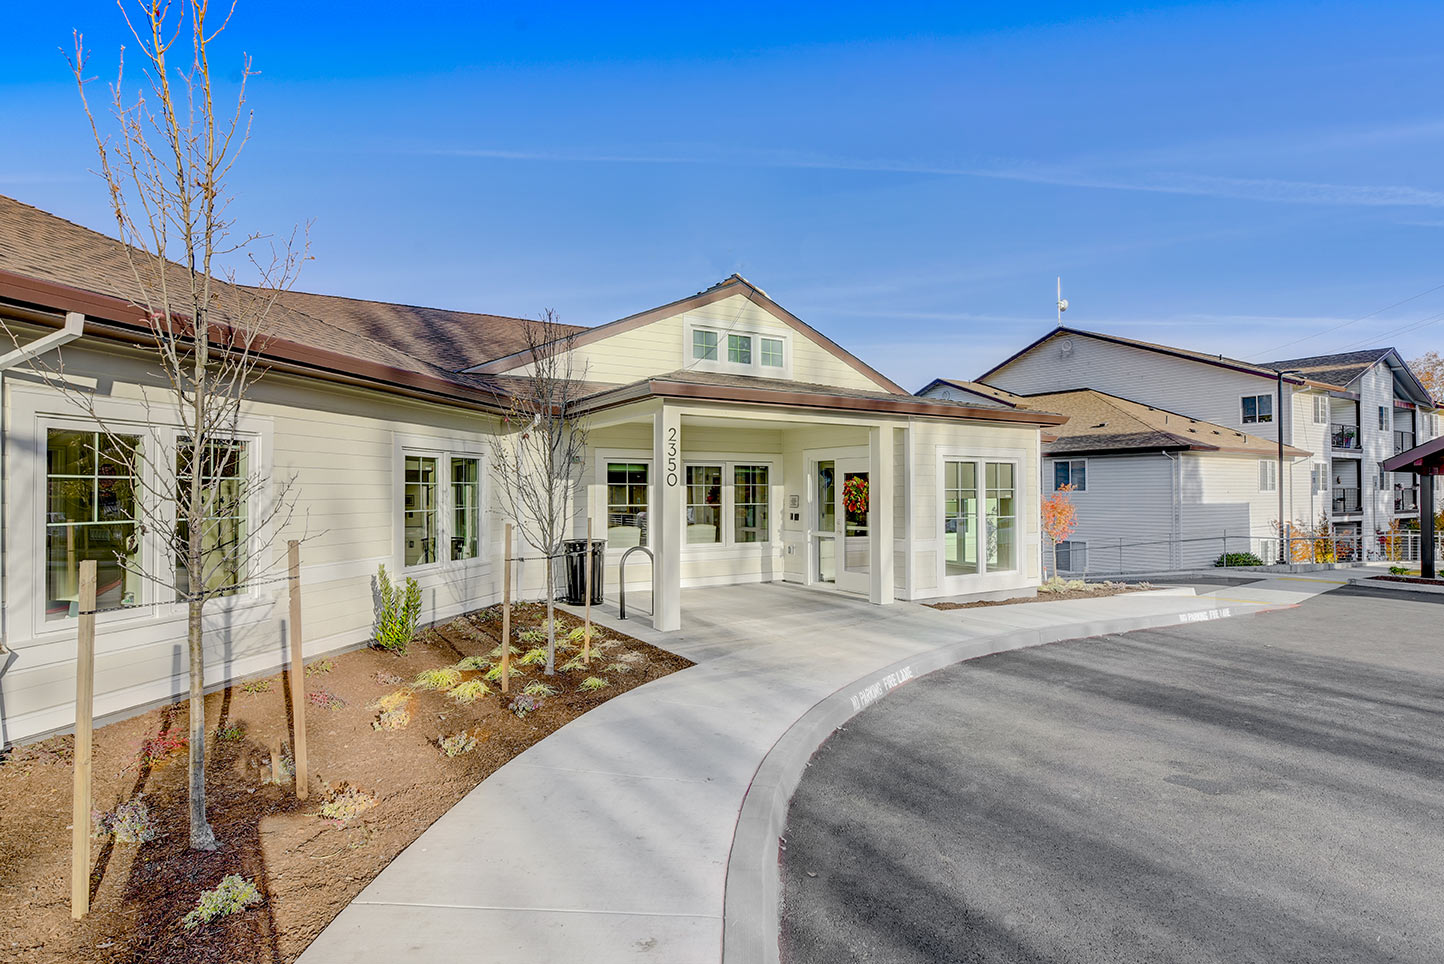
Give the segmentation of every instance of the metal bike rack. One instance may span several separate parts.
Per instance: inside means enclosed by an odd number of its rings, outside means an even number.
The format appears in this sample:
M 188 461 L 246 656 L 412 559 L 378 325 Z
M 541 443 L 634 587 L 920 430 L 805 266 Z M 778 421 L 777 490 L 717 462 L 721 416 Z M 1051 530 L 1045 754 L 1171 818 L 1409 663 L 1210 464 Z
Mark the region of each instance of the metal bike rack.
M 628 548 L 623 554 L 619 563 L 619 619 L 626 619 L 625 585 L 625 566 L 628 558 L 634 553 L 640 551 L 646 554 L 654 566 L 655 564 L 654 556 L 648 547 L 638 545 Z

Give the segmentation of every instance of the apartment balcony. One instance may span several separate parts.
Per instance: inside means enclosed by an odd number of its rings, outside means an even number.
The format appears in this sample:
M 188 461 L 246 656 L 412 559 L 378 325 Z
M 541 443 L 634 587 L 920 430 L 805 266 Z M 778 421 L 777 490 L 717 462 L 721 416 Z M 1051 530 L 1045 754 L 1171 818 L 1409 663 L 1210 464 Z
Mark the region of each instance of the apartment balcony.
M 1333 423 L 1331 427 L 1331 443 L 1334 450 L 1358 451 L 1362 449 L 1361 440 L 1361 434 L 1358 425 L 1350 424 Z
M 1410 432 L 1395 431 L 1393 434 L 1394 438 L 1394 455 L 1408 450 L 1414 448 L 1416 444 L 1414 434 Z
M 1337 487 L 1333 488 L 1333 513 L 1337 515 L 1341 514 L 1358 513 L 1362 512 L 1360 488 L 1356 487 Z
M 1394 513 L 1398 514 L 1417 513 L 1419 509 L 1419 488 L 1395 488 L 1393 500 Z

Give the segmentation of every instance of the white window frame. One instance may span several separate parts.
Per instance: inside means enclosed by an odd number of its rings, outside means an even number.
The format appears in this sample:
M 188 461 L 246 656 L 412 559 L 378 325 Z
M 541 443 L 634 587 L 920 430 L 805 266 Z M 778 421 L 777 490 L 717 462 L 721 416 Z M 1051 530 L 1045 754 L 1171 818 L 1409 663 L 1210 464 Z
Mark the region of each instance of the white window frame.
M 489 528 L 487 508 L 489 495 L 488 460 L 481 441 L 399 434 L 394 437 L 393 460 L 393 573 L 414 577 L 432 573 L 456 571 L 486 565 Z M 437 459 L 436 539 L 437 543 L 437 560 L 409 567 L 405 563 L 405 462 L 408 455 Z M 454 509 L 451 479 L 452 458 L 478 460 L 478 553 L 475 557 L 454 561 L 450 560 L 450 542 L 454 525 Z
M 154 423 L 153 417 L 166 409 L 125 399 L 96 398 L 95 406 L 104 428 L 93 418 L 76 414 L 69 403 L 48 389 L 16 382 L 7 386 L 10 422 L 7 452 L 7 556 L 21 563 L 7 567 L 8 608 L 11 613 L 9 639 L 17 648 L 56 643 L 74 636 L 77 619 L 70 616 L 45 619 L 47 470 L 48 429 L 140 435 L 142 443 L 138 499 L 157 498 L 161 482 L 174 477 L 172 469 L 164 478 L 155 463 L 157 444 L 167 459 L 175 459 L 176 439 L 185 434 L 179 425 Z M 97 626 L 107 629 L 97 651 L 106 652 L 154 641 L 157 626 L 184 622 L 187 606 L 175 601 L 172 588 L 149 578 L 141 578 L 137 603 L 125 609 L 96 614 Z M 253 579 L 242 591 L 208 601 L 208 618 L 264 617 L 263 610 L 285 586 L 258 585 Z M 273 420 L 262 416 L 247 415 L 239 420 L 235 437 L 249 443 L 251 473 L 265 481 L 273 471 Z M 250 524 L 248 557 L 273 540 L 277 521 L 269 516 L 274 484 L 252 485 L 247 511 Z M 173 573 L 174 562 L 161 532 L 149 531 L 142 538 L 140 559 L 144 573 Z M 159 499 L 161 518 L 174 521 L 174 499 Z M 233 622 L 232 627 L 239 630 L 250 622 Z
M 1389 407 L 1380 405 L 1382 406 L 1378 406 L 1379 431 L 1392 431 L 1392 424 L 1391 411 Z
M 786 342 L 780 337 L 769 335 L 763 335 L 759 337 L 757 346 L 759 362 L 759 366 L 763 369 L 773 369 L 782 370 L 787 367 L 788 350 Z M 768 342 L 780 345 L 781 357 L 781 362 L 775 365 L 769 364 L 765 359 L 767 355 L 767 346 Z
M 711 543 L 686 543 L 685 538 L 687 502 L 685 492 L 682 501 L 684 540 L 682 547 L 683 553 L 703 553 L 738 549 L 745 550 L 770 551 L 781 544 L 780 520 L 777 511 L 777 488 L 779 484 L 776 465 L 777 455 L 748 457 L 731 454 L 724 456 L 709 456 L 704 453 L 691 454 L 683 460 L 682 478 L 684 489 L 687 467 L 722 467 L 722 532 L 720 541 Z M 755 542 L 737 542 L 735 536 L 735 468 L 739 466 L 751 466 L 766 467 L 768 471 L 768 512 L 767 539 Z
M 1052 491 L 1056 492 L 1060 490 L 1056 478 L 1056 467 L 1060 464 L 1068 465 L 1068 484 L 1073 484 L 1074 465 L 1079 464 L 1083 465 L 1084 485 L 1080 487 L 1075 486 L 1073 492 L 1081 493 L 1087 491 L 1088 459 L 1057 458 L 1052 460 L 1050 466 L 1052 473 L 1051 481 Z
M 756 324 L 730 324 L 688 320 L 684 327 L 682 369 L 688 370 L 790 379 L 792 375 L 795 340 L 790 332 L 766 328 Z M 716 359 L 698 359 L 693 356 L 693 342 L 697 331 L 713 332 L 717 338 Z M 729 335 L 751 338 L 750 361 L 746 363 L 729 362 Z M 779 366 L 762 364 L 761 339 L 782 343 L 783 364 Z
M 1030 559 L 1041 562 L 1036 530 L 1030 533 L 1026 521 L 1030 513 L 1040 511 L 1023 469 L 1030 461 L 1026 451 L 1016 449 L 957 449 L 939 446 L 935 458 L 935 489 L 937 493 L 935 519 L 936 595 L 953 595 L 1023 584 L 1036 579 L 1029 571 Z M 1012 463 L 1016 509 L 1016 556 L 1012 568 L 995 570 L 988 568 L 985 551 L 979 553 L 979 572 L 951 575 L 947 573 L 943 537 L 947 520 L 946 500 L 943 496 L 946 486 L 946 466 L 948 462 L 974 462 L 977 468 L 978 494 L 975 521 L 981 539 L 986 531 L 986 463 Z
M 1240 407 L 1241 423 L 1246 425 L 1259 424 L 1273 424 L 1277 414 L 1274 410 L 1274 395 L 1270 393 L 1244 395 L 1240 397 Z M 1255 415 L 1251 420 L 1244 409 L 1245 403 L 1251 399 L 1255 402 Z M 1269 411 L 1268 417 L 1264 418 L 1259 412 L 1260 400 L 1267 400 Z
M 1269 459 L 1260 459 L 1259 464 L 1259 492 L 1276 492 L 1278 487 L 1277 462 Z
M 1316 424 L 1328 424 L 1330 419 L 1330 411 L 1329 396 L 1322 394 L 1315 394 L 1313 397 L 1313 422 Z
M 652 515 L 656 510 L 658 491 L 655 473 L 655 463 L 650 450 L 599 449 L 594 452 L 592 495 L 589 500 L 594 518 L 601 518 L 601 532 L 593 534 L 596 538 L 607 539 L 607 463 L 621 463 L 642 464 L 647 467 L 647 511 L 649 515 L 648 538 L 637 543 L 641 546 L 651 549 Z M 616 547 L 608 538 L 605 552 L 608 558 L 617 558 L 630 547 Z

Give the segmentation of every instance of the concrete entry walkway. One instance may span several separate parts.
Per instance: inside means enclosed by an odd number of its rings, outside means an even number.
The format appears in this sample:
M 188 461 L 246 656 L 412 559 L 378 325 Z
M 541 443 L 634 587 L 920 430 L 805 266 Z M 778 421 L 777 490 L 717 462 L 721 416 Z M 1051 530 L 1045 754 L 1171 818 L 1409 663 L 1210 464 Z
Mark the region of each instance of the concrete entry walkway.
M 1003 649 L 1057 638 L 1164 625 L 1263 607 L 1253 602 L 1222 603 L 1207 596 L 1146 594 L 944 612 L 906 603 L 883 607 L 841 596 L 774 584 L 689 590 L 683 594 L 686 630 L 658 637 L 636 619 L 619 626 L 695 660 L 699 665 L 625 694 L 571 723 L 500 769 L 425 832 L 347 907 L 300 958 L 306 964 L 396 959 L 412 961 L 718 961 L 721 957 L 724 887 L 738 813 L 759 765 L 788 728 L 824 697 L 900 659 L 971 639 L 985 653 L 991 639 L 1009 638 Z M 1284 589 L 1259 602 L 1277 606 Z M 1254 587 L 1226 587 L 1218 592 L 1240 594 Z

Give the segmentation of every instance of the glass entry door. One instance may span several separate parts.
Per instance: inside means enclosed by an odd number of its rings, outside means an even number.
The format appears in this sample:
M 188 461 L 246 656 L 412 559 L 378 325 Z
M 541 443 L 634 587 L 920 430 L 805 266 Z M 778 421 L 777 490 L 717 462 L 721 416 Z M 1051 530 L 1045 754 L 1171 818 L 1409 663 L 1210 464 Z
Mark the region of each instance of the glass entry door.
M 871 504 L 869 463 L 865 458 L 819 460 L 814 465 L 814 521 L 813 526 L 814 582 L 834 585 L 846 591 L 867 594 L 870 588 L 870 527 Z

